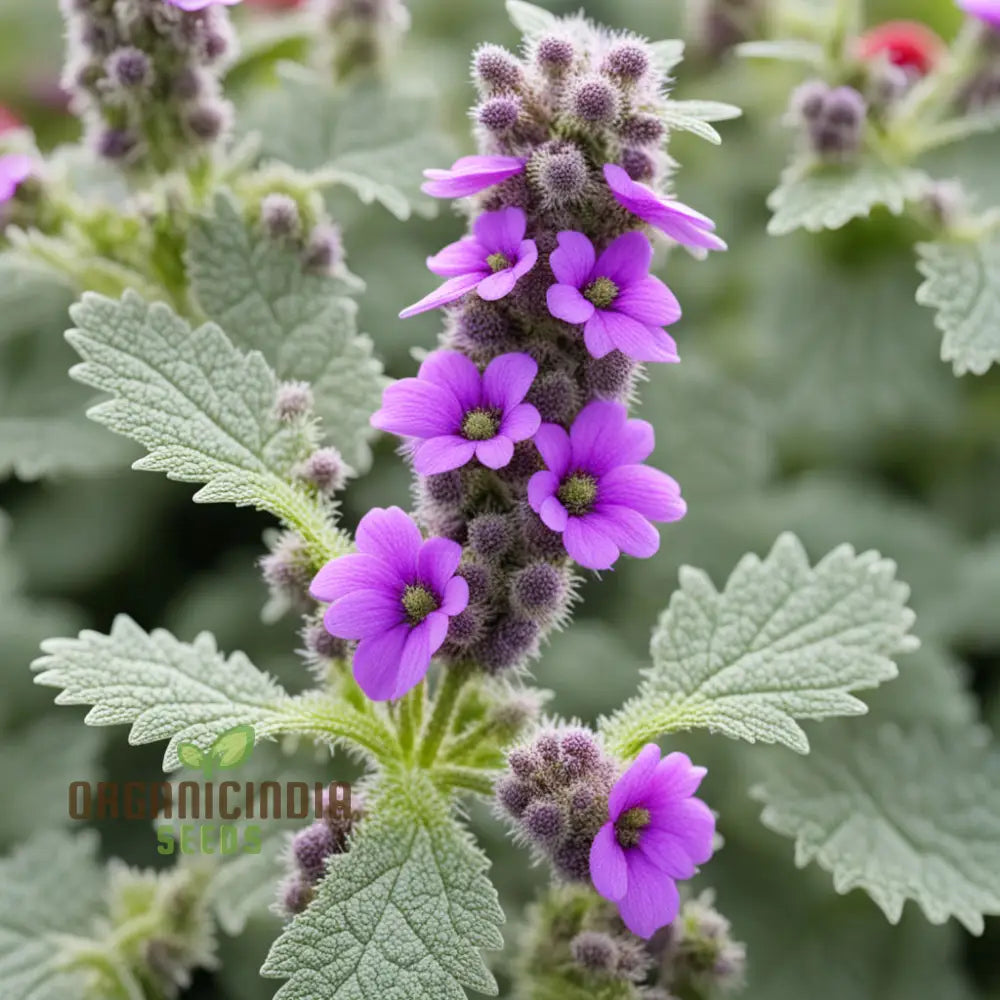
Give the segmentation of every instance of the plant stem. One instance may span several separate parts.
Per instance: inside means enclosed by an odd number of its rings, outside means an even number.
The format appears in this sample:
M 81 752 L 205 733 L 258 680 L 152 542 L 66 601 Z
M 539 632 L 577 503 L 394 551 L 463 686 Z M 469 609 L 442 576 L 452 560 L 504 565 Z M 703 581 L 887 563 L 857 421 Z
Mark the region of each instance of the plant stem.
M 416 732 L 419 726 L 425 682 L 421 682 L 418 686 L 403 696 L 398 705 L 398 712 L 397 727 L 399 744 L 406 762 L 411 762 Z
M 446 670 L 436 694 L 433 711 L 424 732 L 419 754 L 419 763 L 421 767 L 428 768 L 433 764 L 450 725 L 459 694 L 469 675 L 469 670 L 463 665 L 456 665 Z

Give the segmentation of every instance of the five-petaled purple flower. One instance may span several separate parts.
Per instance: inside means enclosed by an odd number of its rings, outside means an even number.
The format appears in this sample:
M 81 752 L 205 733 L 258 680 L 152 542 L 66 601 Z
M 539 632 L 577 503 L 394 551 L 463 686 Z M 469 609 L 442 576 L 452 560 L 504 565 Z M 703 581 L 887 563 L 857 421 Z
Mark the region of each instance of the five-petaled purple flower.
M 958 5 L 965 13 L 977 18 L 1000 32 L 1000 0 L 958 0 Z
M 12 199 L 19 185 L 30 176 L 33 168 L 33 161 L 29 156 L 22 154 L 8 154 L 0 157 L 0 205 Z
M 590 875 L 599 894 L 617 904 L 624 923 L 637 937 L 648 938 L 675 919 L 680 904 L 675 880 L 692 878 L 698 865 L 707 862 L 712 855 L 715 826 L 714 815 L 704 803 L 693 796 L 707 771 L 704 767 L 694 767 L 686 754 L 673 752 L 662 759 L 657 745 L 648 743 L 613 788 L 609 800 L 609 820 L 598 833 L 591 847 Z
M 167 0 L 168 3 L 186 12 L 195 12 L 200 11 L 216 4 L 230 6 L 235 5 L 241 2 L 241 0 Z
M 616 349 L 634 360 L 652 362 L 679 362 L 675 342 L 661 327 L 680 318 L 681 310 L 676 298 L 664 283 L 649 273 L 653 250 L 648 238 L 639 231 L 629 232 L 614 240 L 598 258 L 591 240 L 581 232 L 566 231 L 558 235 L 559 246 L 550 256 L 550 263 L 557 282 L 547 290 L 548 309 L 553 316 L 573 324 L 585 324 L 584 337 L 588 352 L 598 359 Z
M 319 601 L 332 602 L 323 619 L 328 632 L 338 638 L 360 641 L 354 655 L 354 675 L 366 696 L 381 701 L 400 698 L 424 678 L 432 656 L 446 640 L 450 618 L 462 612 L 469 603 L 469 588 L 464 578 L 455 575 L 462 553 L 460 544 L 440 536 L 424 541 L 415 522 L 398 507 L 372 509 L 361 521 L 356 532 L 357 553 L 333 559 L 315 576 L 310 593 Z
M 414 467 L 420 475 L 432 475 L 460 468 L 476 457 L 483 465 L 496 470 L 511 463 L 515 443 L 532 438 L 542 422 L 535 406 L 522 402 L 538 371 L 537 362 L 525 353 L 509 353 L 493 359 L 482 374 L 472 360 L 455 351 L 439 350 L 426 357 L 416 378 L 403 379 L 386 388 L 381 409 L 374 414 L 370 422 L 379 429 L 415 440 Z
M 726 243 L 714 234 L 715 224 L 707 217 L 680 202 L 663 198 L 650 188 L 633 180 L 622 167 L 611 163 L 604 165 L 604 176 L 616 200 L 627 210 L 680 244 L 690 247 L 708 250 L 727 250 Z
M 422 191 L 430 196 L 440 198 L 459 198 L 472 195 L 502 182 L 523 172 L 525 168 L 525 160 L 519 157 L 491 155 L 474 155 L 459 158 L 449 170 L 429 169 L 423 172 L 428 181 L 422 185 Z
M 562 534 L 566 551 L 579 565 L 596 570 L 609 569 L 623 552 L 643 559 L 652 556 L 659 549 L 659 534 L 649 521 L 675 521 L 683 517 L 687 510 L 676 481 L 665 473 L 641 464 L 654 450 L 654 430 L 647 421 L 628 419 L 625 405 L 604 400 L 589 403 L 576 418 L 569 433 L 557 424 L 544 423 L 533 439 L 548 469 L 534 474 L 529 482 L 528 497 L 530 505 L 549 529 Z
M 449 279 L 440 288 L 400 313 L 402 319 L 457 301 L 474 288 L 482 299 L 489 301 L 501 300 L 512 291 L 518 281 L 535 266 L 538 254 L 535 242 L 526 238 L 526 216 L 522 209 L 514 207 L 480 215 L 473 224 L 473 234 L 446 247 L 437 255 L 428 259 L 427 264 L 431 272 Z

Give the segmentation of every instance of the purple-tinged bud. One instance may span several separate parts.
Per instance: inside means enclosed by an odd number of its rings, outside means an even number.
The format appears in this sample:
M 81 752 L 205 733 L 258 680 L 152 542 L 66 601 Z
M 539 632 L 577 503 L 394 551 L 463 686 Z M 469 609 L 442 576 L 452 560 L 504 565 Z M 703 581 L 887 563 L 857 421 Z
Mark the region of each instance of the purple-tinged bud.
M 129 157 L 136 149 L 138 145 L 136 137 L 129 131 L 123 129 L 107 128 L 99 134 L 96 145 L 98 154 L 103 158 L 114 161 L 122 161 Z
M 499 562 L 511 549 L 515 540 L 515 530 L 510 518 L 501 514 L 483 514 L 470 521 L 468 528 L 468 545 L 471 550 L 486 561 Z
M 623 123 L 620 131 L 624 141 L 635 146 L 646 146 L 659 147 L 663 142 L 666 136 L 666 128 L 662 120 L 656 115 L 644 113 L 639 113 L 629 118 Z
M 280 892 L 281 906 L 288 915 L 298 915 L 306 910 L 314 898 L 315 892 L 313 887 L 300 876 L 296 875 L 289 878 L 282 886 Z
M 301 236 L 302 222 L 298 205 L 292 197 L 284 193 L 277 192 L 266 195 L 262 200 L 260 210 L 261 222 L 269 238 L 273 240 L 297 239 Z
M 638 940 L 632 939 L 620 940 L 616 971 L 620 977 L 628 981 L 641 982 L 646 979 L 654 963 L 647 949 Z
M 561 738 L 561 750 L 562 758 L 568 774 L 574 777 L 581 777 L 599 768 L 604 758 L 599 745 L 591 732 L 584 729 L 576 729 L 566 732 Z
M 672 932 L 662 958 L 662 965 L 675 989 L 684 994 L 696 989 L 699 994 L 725 992 L 741 985 L 745 974 L 745 945 L 732 940 L 730 923 L 714 906 L 714 894 L 708 889 L 696 899 L 690 899 L 683 904 L 678 918 L 671 927 Z
M 558 872 L 567 878 L 577 881 L 587 881 L 590 877 L 589 861 L 590 857 L 590 843 L 571 839 L 564 843 L 556 852 L 553 862 Z
M 561 743 L 560 738 L 555 732 L 549 731 L 540 734 L 534 744 L 534 750 L 543 764 L 552 766 L 561 762 Z
M 471 604 L 485 605 L 489 604 L 494 594 L 493 576 L 488 567 L 475 563 L 463 563 L 456 574 L 462 576 L 468 583 Z
M 593 788 L 587 785 L 583 785 L 574 790 L 570 801 L 572 809 L 574 813 L 581 813 L 592 808 L 596 800 L 596 794 Z
M 508 763 L 513 773 L 524 780 L 528 780 L 534 776 L 543 762 L 536 752 L 524 747 L 519 747 L 510 751 L 508 755 Z
M 424 477 L 421 482 L 422 490 L 427 499 L 436 504 L 447 506 L 458 506 L 462 503 L 463 495 L 461 471 L 456 470 Z
M 511 599 L 513 606 L 526 618 L 546 625 L 554 621 L 565 611 L 570 591 L 566 572 L 546 562 L 535 562 L 518 571 L 511 581 Z
M 207 91 L 208 87 L 207 78 L 203 72 L 193 67 L 185 67 L 174 76 L 171 89 L 172 95 L 182 101 L 191 101 L 199 97 Z
M 817 122 L 823 114 L 826 98 L 830 91 L 828 85 L 820 80 L 809 80 L 800 85 L 791 95 L 790 106 L 792 113 L 807 123 Z
M 535 557 L 556 559 L 565 557 L 565 550 L 562 540 L 562 536 L 548 528 L 541 520 L 536 513 L 525 504 L 520 510 L 522 534 L 529 553 Z
M 292 843 L 292 855 L 305 880 L 313 885 L 317 884 L 326 872 L 326 860 L 337 851 L 337 842 L 334 832 L 326 821 L 320 820 L 295 834 Z
M 487 671 L 497 674 L 520 665 L 537 653 L 540 635 L 539 626 L 534 622 L 517 618 L 507 618 L 499 621 L 480 646 L 483 665 Z
M 626 401 L 633 391 L 638 369 L 636 363 L 619 351 L 615 350 L 600 359 L 588 359 L 585 369 L 585 378 L 588 391 L 592 397 L 617 401 Z
M 827 123 L 836 126 L 849 130 L 859 129 L 867 113 L 867 105 L 862 94 L 854 88 L 846 86 L 834 88 L 827 96 L 824 103 L 824 116 Z
M 320 224 L 312 231 L 303 259 L 304 270 L 314 273 L 329 273 L 344 261 L 344 253 L 341 232 L 338 226 L 331 224 Z
M 545 72 L 554 75 L 561 74 L 571 67 L 576 57 L 576 51 L 571 41 L 555 36 L 545 36 L 539 40 L 536 49 L 535 57 L 537 65 Z
M 126 89 L 136 89 L 148 86 L 153 81 L 152 67 L 148 56 L 142 51 L 134 47 L 126 47 L 115 50 L 108 58 L 106 62 L 107 73 L 115 82 L 119 86 Z
M 229 129 L 231 122 L 231 108 L 226 104 L 220 103 L 206 103 L 195 107 L 188 111 L 185 117 L 187 127 L 192 135 L 200 141 L 208 143 L 215 142 Z
M 521 818 L 524 831 L 536 845 L 546 847 L 553 845 L 561 838 L 565 830 L 566 824 L 565 818 L 560 808 L 553 802 L 537 801 L 529 804 Z
M 509 697 L 492 707 L 489 714 L 490 721 L 503 735 L 504 742 L 509 742 L 520 735 L 527 728 L 537 722 L 544 699 L 539 693 L 526 689 L 511 692 Z
M 447 643 L 448 651 L 462 653 L 481 641 L 485 633 L 485 617 L 482 609 L 474 605 L 470 604 L 466 609 L 450 618 L 447 636 Z
M 516 90 L 523 84 L 523 71 L 520 62 L 512 53 L 500 46 L 492 44 L 486 44 L 479 48 L 474 55 L 474 72 L 480 84 L 488 90 L 497 92 Z
M 560 206 L 575 202 L 584 194 L 588 181 L 588 167 L 582 151 L 572 143 L 557 143 L 544 147 L 536 152 L 529 166 L 529 174 L 536 185 L 540 188 L 545 200 L 549 205 Z
M 580 409 L 581 403 L 579 388 L 575 380 L 563 369 L 555 369 L 550 371 L 546 371 L 537 376 L 526 397 L 526 402 L 535 406 L 544 422 L 556 423 L 568 426 Z
M 265 582 L 276 592 L 294 600 L 305 600 L 314 574 L 310 555 L 303 541 L 292 532 L 281 532 L 274 543 L 271 551 L 260 559 L 259 563 Z
M 320 661 L 339 660 L 346 659 L 348 651 L 348 641 L 330 635 L 327 629 L 320 623 L 315 623 L 308 626 L 303 630 L 302 635 L 306 653 Z
M 595 931 L 583 931 L 570 942 L 570 950 L 574 961 L 589 973 L 610 975 L 616 970 L 618 959 L 618 948 L 615 942 L 609 935 Z
M 647 49 L 638 42 L 626 42 L 617 43 L 608 53 L 604 63 L 604 71 L 610 76 L 623 82 L 632 83 L 640 81 L 647 73 L 650 67 L 650 57 Z
M 496 797 L 499 804 L 512 818 L 517 819 L 522 817 L 532 800 L 531 792 L 528 785 L 514 777 L 506 776 L 496 784 Z
M 502 135 L 512 130 L 517 124 L 520 118 L 522 107 L 521 102 L 517 97 L 504 95 L 488 99 L 478 108 L 477 117 L 480 124 L 489 131 L 495 134 Z
M 504 352 L 512 340 L 511 321 L 497 305 L 480 299 L 477 297 L 462 308 L 454 329 L 453 338 L 456 346 L 477 358 L 484 359 Z
M 275 414 L 280 421 L 288 423 L 310 415 L 314 404 L 312 389 L 308 382 L 300 381 L 281 382 L 277 389 L 275 404 Z
M 635 148 L 625 148 L 622 152 L 621 164 L 631 179 L 640 182 L 649 181 L 655 177 L 657 168 L 656 163 L 652 156 L 643 149 Z
M 313 485 L 323 495 L 330 496 L 344 488 L 347 480 L 348 470 L 339 451 L 333 447 L 327 447 L 318 450 L 308 457 L 298 471 L 300 478 Z
M 574 87 L 570 101 L 571 110 L 576 117 L 589 125 L 600 126 L 611 125 L 615 120 L 619 111 L 619 97 L 612 85 L 606 80 L 598 76 L 585 77 Z

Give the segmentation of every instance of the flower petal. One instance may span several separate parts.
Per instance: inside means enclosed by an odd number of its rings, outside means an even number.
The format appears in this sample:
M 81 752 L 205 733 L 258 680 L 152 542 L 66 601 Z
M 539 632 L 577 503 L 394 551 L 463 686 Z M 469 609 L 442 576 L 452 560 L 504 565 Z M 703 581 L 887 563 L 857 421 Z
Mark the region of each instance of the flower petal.
M 550 254 L 550 265 L 558 283 L 570 285 L 579 289 L 583 288 L 591 278 L 596 258 L 596 254 L 592 242 L 585 234 L 574 231 L 565 231 L 558 234 L 558 248 Z
M 510 207 L 499 211 L 480 214 L 473 224 L 474 235 L 489 253 L 501 252 L 511 259 L 516 259 L 519 246 L 525 236 L 527 225 L 526 215 L 522 209 L 517 207 Z
M 432 589 L 440 600 L 449 581 L 453 578 L 461 559 L 462 553 L 461 545 L 453 540 L 442 537 L 433 537 L 423 543 L 418 556 L 417 579 Z
M 506 467 L 513 457 L 514 445 L 512 440 L 504 436 L 497 436 L 492 439 L 476 442 L 476 457 L 486 467 L 494 470 Z
M 673 833 L 657 826 L 654 818 L 650 825 L 641 832 L 638 848 L 649 864 L 673 879 L 691 879 L 698 868 L 691 858 L 682 840 Z
M 647 236 L 642 231 L 634 230 L 626 233 L 614 240 L 603 252 L 598 259 L 593 269 L 595 275 L 609 278 L 621 291 L 648 276 L 653 254 L 653 248 Z
M 683 315 L 678 301 L 668 286 L 654 276 L 648 275 L 643 279 L 623 288 L 614 303 L 614 311 L 625 314 L 647 326 L 665 326 L 677 321 Z
M 513 269 L 514 276 L 518 280 L 532 270 L 537 262 L 538 256 L 537 246 L 534 240 L 523 240 L 520 244 L 517 251 L 517 261 Z
M 440 611 L 447 616 L 453 617 L 465 610 L 469 603 L 470 595 L 467 581 L 462 576 L 454 576 L 445 587 Z
M 530 479 L 528 485 L 528 496 L 529 504 L 536 513 L 540 511 L 542 504 L 549 498 L 554 496 L 559 486 L 559 476 L 549 471 L 541 471 L 534 474 Z
M 488 405 L 506 411 L 521 403 L 532 384 L 538 372 L 538 364 L 529 354 L 515 352 L 502 355 L 491 361 L 482 374 L 483 400 Z
M 637 558 L 651 558 L 659 549 L 661 540 L 657 529 L 643 516 L 629 507 L 601 504 L 592 514 L 597 518 L 602 531 L 611 538 L 624 554 Z
M 427 439 L 418 446 L 413 456 L 414 470 L 421 475 L 435 475 L 463 467 L 471 461 L 475 454 L 476 442 L 467 440 L 457 435 L 446 435 Z
M 460 429 L 464 413 L 454 393 L 420 378 L 405 378 L 391 384 L 383 391 L 382 406 L 371 418 L 372 427 L 405 437 L 427 438 L 457 433 Z
M 704 802 L 695 797 L 672 801 L 669 809 L 665 809 L 658 813 L 656 820 L 658 826 L 677 836 L 683 843 L 694 864 L 702 864 L 708 861 L 713 853 L 715 829 L 716 825 L 714 814 Z M 654 808 L 658 805 L 655 800 L 650 803 Z
M 681 497 L 680 487 L 673 478 L 659 470 L 644 465 L 628 464 L 619 466 L 607 472 L 600 480 L 600 502 L 629 507 L 650 520 L 668 522 L 679 520 L 686 512 L 686 505 Z M 647 457 L 647 452 L 639 457 L 639 461 Z
M 486 259 L 489 253 L 474 237 L 465 237 L 447 246 L 437 254 L 427 259 L 427 267 L 435 274 L 445 277 L 449 277 L 489 271 Z
M 625 355 L 637 361 L 673 363 L 679 361 L 674 340 L 662 329 L 645 325 L 627 315 L 614 311 L 598 311 L 588 325 L 587 333 L 591 324 L 600 321 L 607 339 Z
M 425 170 L 424 175 L 429 181 L 422 186 L 422 191 L 432 197 L 445 198 L 458 198 L 475 194 L 522 172 L 526 162 L 518 157 L 474 155 L 460 158 L 452 166 L 450 170 Z
M 589 866 L 591 878 L 597 892 L 606 899 L 616 902 L 624 897 L 628 888 L 628 869 L 624 850 L 617 841 L 613 822 L 608 822 L 600 829 L 591 846 Z
M 655 744 L 651 743 L 645 745 L 633 762 L 618 780 L 612 790 L 609 800 L 609 816 L 615 821 L 626 811 L 644 803 L 646 792 L 653 778 L 660 759 L 660 749 Z
M 575 325 L 586 323 L 594 314 L 596 310 L 594 305 L 585 298 L 575 285 L 567 284 L 554 284 L 547 289 L 546 298 L 548 309 L 551 315 L 556 318 Z
M 394 506 L 389 508 L 373 508 L 360 520 L 356 533 L 356 545 L 360 552 L 374 556 L 389 565 L 404 578 L 411 576 L 416 570 L 418 554 L 423 540 L 419 529 L 414 521 L 399 507 Z
M 533 437 L 541 425 L 541 417 L 536 408 L 530 404 L 522 403 L 512 408 L 503 419 L 498 432 L 516 443 Z
M 403 578 L 393 570 L 392 566 L 372 556 L 361 553 L 351 553 L 329 561 L 316 575 L 310 587 L 310 593 L 317 601 L 332 602 L 354 591 L 367 590 L 392 589 L 403 583 Z
M 590 403 L 578 414 L 570 430 L 570 439 L 574 462 L 580 464 L 586 471 L 599 476 L 620 463 L 620 451 L 627 422 L 627 409 L 621 402 L 598 400 Z M 597 495 L 600 500 L 600 488 Z
M 679 895 L 675 882 L 655 867 L 637 850 L 628 855 L 628 892 L 618 903 L 619 912 L 628 929 L 640 938 L 649 939 L 660 928 L 668 925 L 676 918 L 679 908 Z
M 482 279 L 482 273 L 477 273 L 451 278 L 438 288 L 413 305 L 405 309 L 399 314 L 400 318 L 409 318 L 415 315 L 438 308 L 458 300 L 476 287 Z
M 654 781 L 657 796 L 669 799 L 682 799 L 691 797 L 696 792 L 708 770 L 704 767 L 694 765 L 686 753 L 674 751 L 664 757 L 657 766 Z
M 590 515 L 579 517 L 570 517 L 563 533 L 564 543 L 569 556 L 582 566 L 596 571 L 610 569 L 617 560 L 620 554 L 619 548 L 601 529 L 600 525 Z M 545 509 L 543 505 L 543 520 Z
M 550 530 L 561 533 L 566 530 L 569 520 L 568 512 L 556 496 L 551 496 L 543 501 L 538 512 L 542 521 Z
M 477 287 L 478 294 L 484 301 L 496 301 L 505 297 L 512 291 L 517 282 L 517 276 L 512 268 L 508 268 L 481 279 Z
M 411 629 L 405 643 L 399 662 L 392 696 L 393 700 L 400 698 L 419 683 L 427 673 L 432 653 L 432 638 L 435 638 L 435 624 L 437 624 L 437 635 L 441 632 L 440 625 L 430 619 L 444 619 L 446 634 L 447 617 L 431 613 L 419 626 Z
M 369 698 L 376 701 L 385 701 L 395 697 L 399 667 L 407 639 L 411 631 L 410 627 L 404 624 L 388 632 L 361 641 L 354 654 L 353 671 L 358 684 Z
M 616 349 L 616 345 L 609 335 L 605 321 L 605 313 L 596 309 L 594 313 L 585 325 L 584 338 L 587 349 L 591 356 L 598 359 L 602 358 Z
M 344 639 L 363 639 L 389 631 L 405 622 L 405 611 L 401 602 L 401 594 L 382 590 L 361 590 L 351 592 L 334 602 L 327 610 L 324 617 L 324 624 L 331 635 Z
M 560 425 L 543 422 L 534 436 L 534 443 L 548 469 L 561 479 L 568 470 L 572 454 L 569 435 Z
M 481 404 L 481 378 L 478 368 L 469 358 L 457 351 L 447 350 L 435 350 L 424 359 L 419 370 L 419 378 L 438 386 L 452 393 L 458 401 L 461 411 L 458 418 L 458 424 L 453 430 L 457 432 L 465 413 Z

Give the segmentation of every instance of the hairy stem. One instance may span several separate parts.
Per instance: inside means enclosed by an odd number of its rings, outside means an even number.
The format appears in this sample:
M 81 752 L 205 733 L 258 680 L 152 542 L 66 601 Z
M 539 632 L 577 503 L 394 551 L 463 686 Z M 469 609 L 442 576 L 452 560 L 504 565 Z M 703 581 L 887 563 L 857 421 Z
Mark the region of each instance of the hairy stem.
M 428 768 L 433 764 L 450 725 L 452 717 L 460 692 L 470 674 L 469 669 L 463 665 L 456 665 L 445 671 L 435 698 L 433 711 L 424 732 L 418 760 L 421 767 Z

